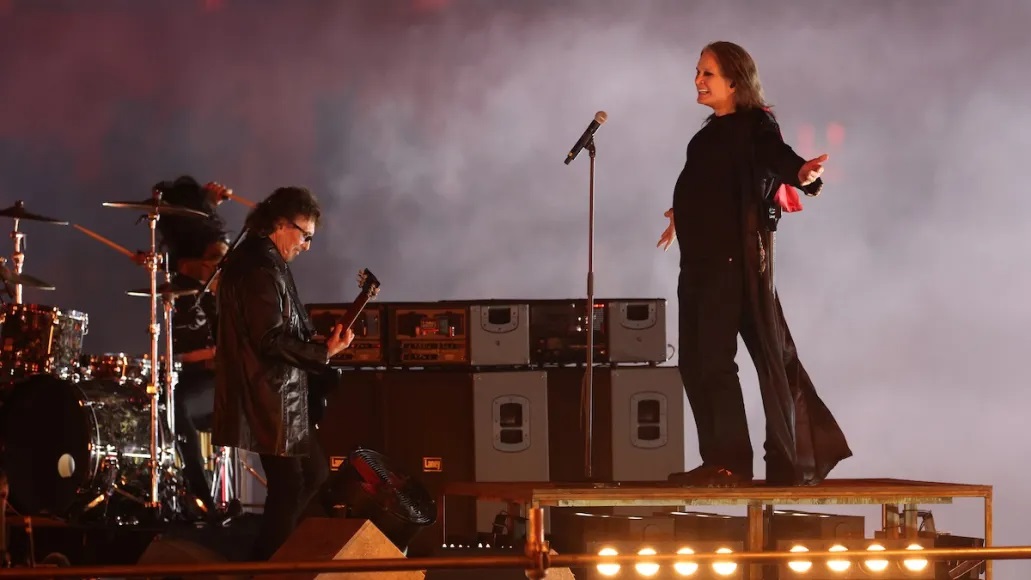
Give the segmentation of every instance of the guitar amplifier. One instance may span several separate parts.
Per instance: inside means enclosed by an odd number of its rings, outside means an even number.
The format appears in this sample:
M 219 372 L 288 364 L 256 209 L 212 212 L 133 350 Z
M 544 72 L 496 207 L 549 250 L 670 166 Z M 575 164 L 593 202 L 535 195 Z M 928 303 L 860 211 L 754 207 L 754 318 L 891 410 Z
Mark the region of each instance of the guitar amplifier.
M 530 302 L 530 354 L 532 363 L 540 365 L 582 365 L 586 364 L 587 340 L 587 300 L 539 300 Z M 594 363 L 609 363 L 608 339 L 607 335 L 608 331 L 606 301 L 595 299 L 593 311 Z
M 666 326 L 666 299 L 654 299 L 612 299 L 608 301 L 608 324 L 607 333 L 609 352 L 609 361 L 613 363 L 647 363 L 658 364 L 666 361 L 668 357 Z
M 413 367 L 460 366 L 469 364 L 468 324 L 468 305 L 461 303 L 434 302 L 426 303 L 390 304 L 387 309 L 390 324 L 389 329 L 390 343 L 388 363 L 393 366 Z
M 355 338 L 350 347 L 332 357 L 330 364 L 336 366 L 383 366 L 387 363 L 384 354 L 383 309 L 381 305 L 367 304 L 352 326 Z M 345 315 L 351 305 L 344 303 L 323 303 L 305 305 L 318 335 L 329 336 L 332 332 L 333 326 Z

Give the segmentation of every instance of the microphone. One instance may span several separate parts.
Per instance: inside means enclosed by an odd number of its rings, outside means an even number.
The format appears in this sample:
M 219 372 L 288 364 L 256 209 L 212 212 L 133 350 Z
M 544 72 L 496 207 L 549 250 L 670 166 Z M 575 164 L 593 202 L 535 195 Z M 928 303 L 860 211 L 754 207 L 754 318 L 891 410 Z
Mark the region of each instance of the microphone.
M 570 164 L 593 137 L 594 134 L 600 126 L 606 122 L 607 118 L 607 113 L 603 111 L 598 111 L 594 118 L 583 134 L 569 152 L 564 162 L 566 165 Z

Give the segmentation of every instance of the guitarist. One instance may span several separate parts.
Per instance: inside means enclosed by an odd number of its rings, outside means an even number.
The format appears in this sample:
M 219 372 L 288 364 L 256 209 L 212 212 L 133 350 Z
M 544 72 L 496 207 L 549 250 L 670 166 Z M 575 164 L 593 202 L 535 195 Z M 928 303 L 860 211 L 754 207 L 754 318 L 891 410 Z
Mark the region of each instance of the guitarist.
M 328 461 L 316 437 L 309 413 L 308 372 L 325 372 L 330 359 L 350 345 L 355 335 L 338 323 L 324 342 L 314 341 L 312 326 L 295 285 L 288 263 L 310 248 L 322 212 L 312 192 L 300 187 L 279 187 L 247 216 L 248 237 L 226 258 L 218 290 L 219 318 L 215 359 L 217 375 L 214 411 L 213 444 L 242 448 L 258 453 L 268 481 L 264 514 L 252 554 L 254 560 L 268 560 L 295 529 L 302 510 L 329 475 Z

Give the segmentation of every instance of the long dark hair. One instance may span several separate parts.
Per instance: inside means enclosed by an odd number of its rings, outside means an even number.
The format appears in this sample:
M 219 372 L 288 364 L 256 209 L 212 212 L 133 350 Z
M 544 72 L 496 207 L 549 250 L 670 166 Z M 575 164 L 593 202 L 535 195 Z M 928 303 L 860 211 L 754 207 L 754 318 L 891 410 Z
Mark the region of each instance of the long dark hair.
M 745 49 L 734 43 L 726 41 L 716 41 L 705 46 L 701 53 L 709 52 L 717 60 L 722 74 L 731 84 L 735 88 L 734 97 L 735 106 L 738 110 L 758 108 L 767 109 L 771 106 L 766 102 L 755 61 Z
M 281 219 L 291 220 L 301 216 L 311 219 L 317 228 L 321 215 L 321 209 L 316 198 L 307 188 L 294 186 L 278 188 L 267 198 L 250 211 L 246 219 L 246 226 L 249 230 L 249 236 L 266 236 L 272 233 Z

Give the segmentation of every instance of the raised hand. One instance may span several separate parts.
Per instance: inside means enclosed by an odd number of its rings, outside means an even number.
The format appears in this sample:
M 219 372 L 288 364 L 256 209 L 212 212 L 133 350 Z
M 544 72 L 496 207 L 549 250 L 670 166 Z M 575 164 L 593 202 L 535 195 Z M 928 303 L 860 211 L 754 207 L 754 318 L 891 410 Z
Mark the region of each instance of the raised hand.
M 669 224 L 668 226 L 661 235 L 656 247 L 662 247 L 664 251 L 668 251 L 669 248 L 676 239 L 676 233 L 673 213 L 672 209 L 666 211 L 663 215 L 669 218 Z
M 204 186 L 204 189 L 208 194 L 213 202 L 216 206 L 231 198 L 233 194 L 232 189 L 229 188 L 217 182 L 210 182 Z
M 828 159 L 828 154 L 823 154 L 806 162 L 801 168 L 798 173 L 799 183 L 803 186 L 808 185 L 820 178 L 824 171 L 823 165 Z

